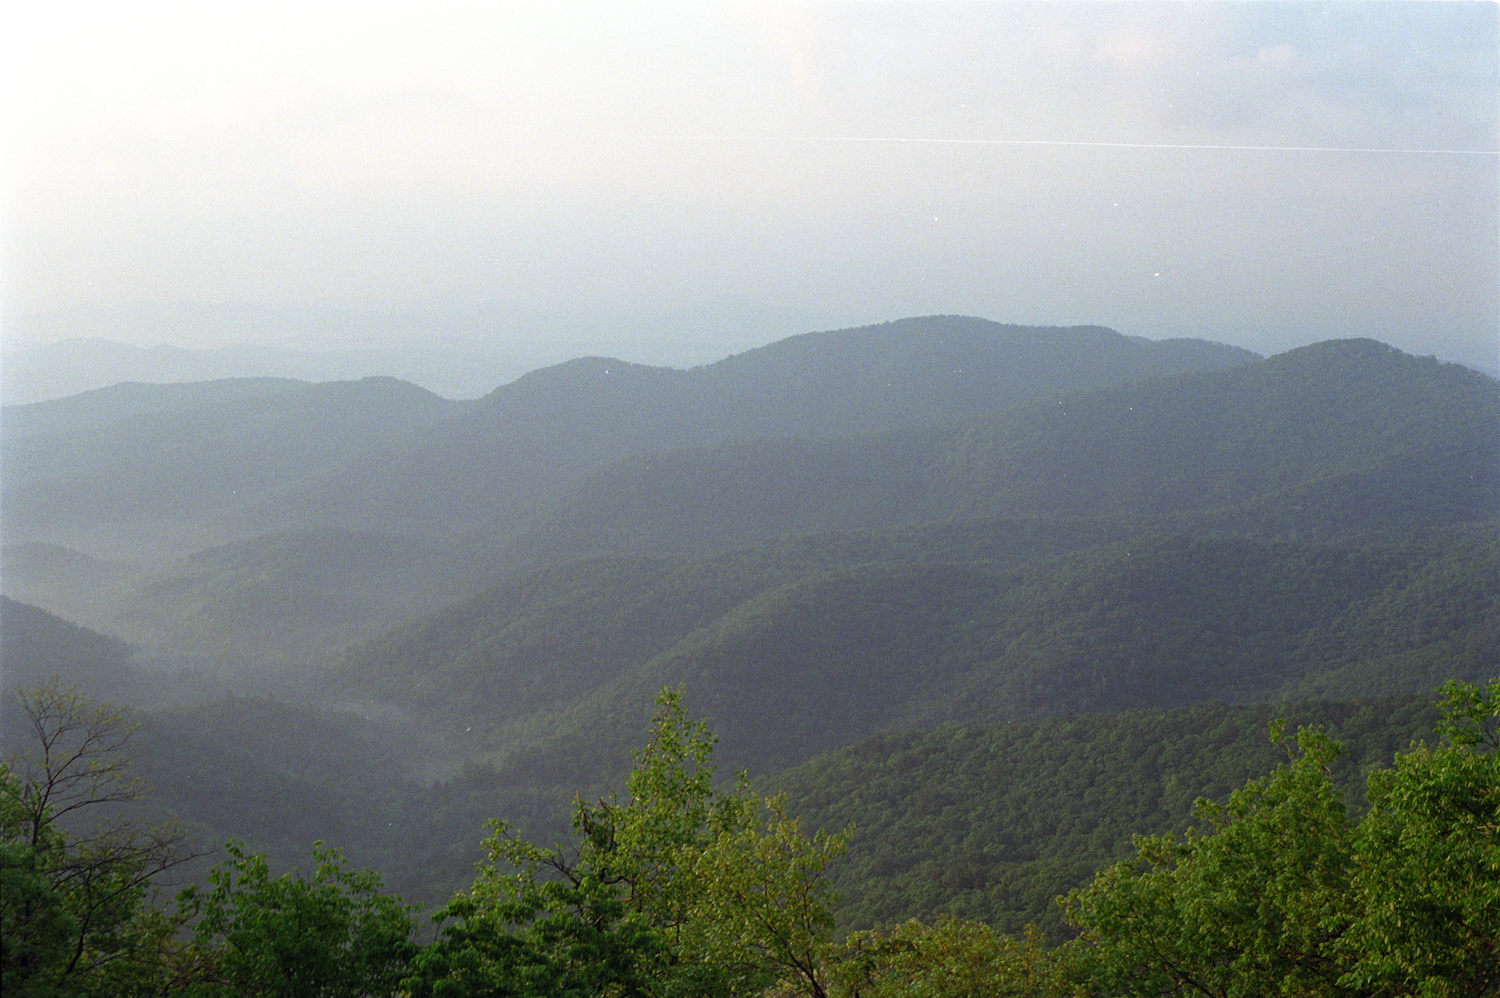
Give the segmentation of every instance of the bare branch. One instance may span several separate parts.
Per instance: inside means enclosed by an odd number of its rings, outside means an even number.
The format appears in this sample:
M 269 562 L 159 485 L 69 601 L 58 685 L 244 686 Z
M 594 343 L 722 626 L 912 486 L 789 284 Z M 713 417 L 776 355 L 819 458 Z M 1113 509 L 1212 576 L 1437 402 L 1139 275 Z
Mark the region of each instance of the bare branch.
M 94 703 L 78 693 L 76 686 L 64 687 L 56 678 L 20 693 L 20 699 L 34 734 L 35 751 L 15 755 L 8 763 L 23 781 L 22 806 L 30 825 L 30 844 L 35 848 L 41 844 L 47 825 L 81 808 L 93 805 L 132 802 L 141 796 L 140 783 L 129 775 L 130 760 L 125 750 L 137 727 L 125 724 L 121 715 L 107 705 Z

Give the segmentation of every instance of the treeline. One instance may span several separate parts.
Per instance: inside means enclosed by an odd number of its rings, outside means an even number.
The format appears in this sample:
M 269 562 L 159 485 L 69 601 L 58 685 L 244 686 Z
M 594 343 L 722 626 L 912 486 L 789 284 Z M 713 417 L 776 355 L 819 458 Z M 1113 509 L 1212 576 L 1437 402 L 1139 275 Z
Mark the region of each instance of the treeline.
M 832 910 L 844 931 L 913 916 L 962 915 L 1013 933 L 1034 922 L 1054 941 L 1068 934 L 1052 898 L 1086 882 L 1094 870 L 1127 854 L 1132 835 L 1182 831 L 1197 796 L 1219 797 L 1276 762 L 1277 752 L 1264 736 L 1270 718 L 1328 726 L 1350 749 L 1334 774 L 1357 805 L 1364 775 L 1431 730 L 1437 714 L 1428 697 L 1245 706 L 1215 704 L 993 725 L 957 725 L 880 735 L 764 778 L 768 789 L 786 793 L 792 810 L 817 827 L 855 827 L 848 855 L 829 871 L 840 900 Z M 195 706 L 125 714 L 139 728 L 133 739 L 135 766 L 159 815 L 177 819 L 196 846 L 206 849 L 237 838 L 281 870 L 305 864 L 310 841 L 337 842 L 352 864 L 381 871 L 389 888 L 411 900 L 437 905 L 466 883 L 480 857 L 475 831 L 494 815 L 504 815 L 530 837 L 549 841 L 566 830 L 571 799 L 605 792 L 628 771 L 628 745 L 603 770 L 590 772 L 583 762 L 601 754 L 597 744 L 532 765 L 517 757 L 500 766 L 471 762 L 449 769 L 454 748 L 399 723 L 245 697 L 230 697 Z M 7 707 L 7 731 L 26 729 L 14 700 Z M 185 869 L 198 878 L 209 865 L 205 859 Z
M 541 847 L 504 821 L 493 821 L 477 877 L 426 920 L 334 849 L 317 846 L 307 873 L 274 876 L 264 856 L 231 842 L 225 861 L 165 905 L 150 901 L 158 877 L 191 856 L 176 831 L 134 823 L 122 808 L 135 797 L 121 755 L 129 736 L 118 716 L 54 684 L 31 689 L 22 701 L 37 742 L 32 752 L 0 768 L 1 985 L 8 996 L 220 996 L 262 994 L 353 996 L 806 996 L 810 998 L 1129 995 L 1483 996 L 1500 986 L 1500 684 L 1451 683 L 1443 688 L 1437 747 L 1417 746 L 1369 772 L 1366 808 L 1351 809 L 1331 770 L 1344 749 L 1320 727 L 1270 727 L 1289 759 L 1218 801 L 1199 799 L 1187 832 L 1135 838 L 1133 853 L 1059 899 L 1074 937 L 1054 945 L 1031 929 L 1008 935 L 970 918 L 910 919 L 843 936 L 835 930 L 828 873 L 855 830 L 808 835 L 782 796 L 761 799 L 742 778 L 728 790 L 716 783 L 712 733 L 685 715 L 680 691 L 665 690 L 622 794 L 575 802 L 571 843 Z M 923 765 L 915 745 L 891 758 L 898 772 Z M 1370 721 L 1355 711 L 1346 718 L 1353 730 Z
M 1132 834 L 1180 830 L 1195 794 L 1218 795 L 1271 764 L 1257 738 L 1266 711 L 1218 706 L 1148 712 L 1202 701 L 1388 698 L 1500 672 L 1500 552 L 1492 530 L 1448 531 L 1441 538 L 1357 546 L 1126 534 L 1101 521 L 994 520 L 857 534 L 798 537 L 700 559 L 621 557 L 578 562 L 517 577 L 394 632 L 352 654 L 324 700 L 344 710 L 300 707 L 243 696 L 173 707 L 166 692 L 204 678 L 135 668 L 122 645 L 10 600 L 4 604 L 4 672 L 11 683 L 69 668 L 91 694 L 156 705 L 138 716 L 141 768 L 163 809 L 182 818 L 200 844 L 242 838 L 280 870 L 304 861 L 309 841 L 337 841 L 355 865 L 379 869 L 402 896 L 437 904 L 464 883 L 478 855 L 473 829 L 500 813 L 541 839 L 565 829 L 572 792 L 597 793 L 618 782 L 656 690 L 683 684 L 690 710 L 714 724 L 724 765 L 768 774 L 825 753 L 861 776 L 838 811 L 786 782 L 798 810 L 831 827 L 857 824 L 848 862 L 834 868 L 840 926 L 862 928 L 896 917 L 959 913 L 1014 932 L 1034 921 L 1053 939 L 1066 930 L 1051 898 L 1122 855 Z M 925 801 L 937 816 L 991 830 L 1002 843 L 1037 838 L 1029 814 L 1061 806 L 1077 813 L 1075 834 L 1027 852 L 960 848 L 902 815 L 905 801 Z M 931 739 L 941 765 L 906 783 L 837 754 L 851 745 L 876 759 L 906 739 Z M 975 762 L 951 753 L 984 743 L 1032 760 L 1016 781 L 994 789 L 960 774 Z M 1388 715 L 1378 726 L 1396 733 L 1372 760 L 1381 764 L 1430 722 Z M 1199 729 L 1236 723 L 1240 734 L 1218 754 L 1185 747 Z M 873 857 L 876 828 L 921 842 L 924 864 L 893 844 L 889 863 Z M 1139 809 L 1175 771 L 1182 784 L 1175 813 Z M 1296 723 L 1339 723 L 1345 708 L 1331 703 L 1322 715 L 1275 707 Z M 982 815 L 984 793 L 1012 800 L 1012 810 Z M 1180 766 L 1167 749 L 1181 741 L 1193 764 Z M 1086 713 L 1126 710 L 1116 727 Z M 1117 777 L 1141 797 L 1111 795 Z M 942 725 L 942 734 L 888 734 Z M 941 744 L 959 726 L 967 741 Z
M 454 748 L 396 720 L 367 718 L 348 712 L 231 695 L 191 706 L 123 712 L 125 723 L 138 726 L 132 739 L 135 771 L 150 790 L 147 800 L 153 813 L 176 822 L 195 848 L 208 853 L 229 839 L 242 840 L 250 851 L 263 853 L 274 870 L 295 869 L 307 864 L 309 842 L 335 842 L 353 865 L 380 870 L 389 888 L 405 898 L 431 906 L 442 902 L 468 881 L 481 854 L 476 830 L 500 813 L 532 836 L 551 839 L 567 829 L 569 804 L 578 788 L 473 763 L 453 764 Z M 199 879 L 209 866 L 209 858 L 192 861 L 181 873 Z M 7 711 L 11 731 L 18 729 L 13 707 Z

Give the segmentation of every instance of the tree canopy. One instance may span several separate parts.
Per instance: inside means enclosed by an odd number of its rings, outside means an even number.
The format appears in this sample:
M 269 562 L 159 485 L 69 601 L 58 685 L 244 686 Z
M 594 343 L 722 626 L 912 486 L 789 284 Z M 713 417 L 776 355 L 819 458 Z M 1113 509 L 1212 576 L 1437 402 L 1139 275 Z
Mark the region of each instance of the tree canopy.
M 173 827 L 142 824 L 121 808 L 140 798 L 142 789 L 129 773 L 125 752 L 133 732 L 120 715 L 54 680 L 21 692 L 20 697 L 34 748 L 0 764 L 0 934 L 0 989 L 8 996 L 148 994 L 164 971 L 163 957 L 179 923 L 149 904 L 157 875 L 193 856 L 182 835 Z
M 679 690 L 662 692 L 649 739 L 627 781 L 627 796 L 575 802 L 573 843 L 547 848 L 521 838 L 510 824 L 494 821 L 477 880 L 433 917 L 448 921 L 437 941 L 418 957 L 408 987 L 415 996 L 520 995 L 756 995 L 779 980 L 814 998 L 827 994 L 824 967 L 832 936 L 831 896 L 823 880 L 824 867 L 842 851 L 847 835 L 806 837 L 779 799 L 757 800 L 742 773 L 731 792 L 716 790 L 712 736 L 704 723 L 686 719 Z
M 1285 995 L 1407 995 L 1434 998 L 1491 995 L 1500 987 L 1500 765 L 1495 729 L 1500 713 L 1500 679 L 1485 685 L 1451 682 L 1444 687 L 1443 742 L 1436 748 L 1418 745 L 1369 777 L 1370 813 L 1355 824 L 1329 774 L 1341 748 L 1316 727 L 1299 730 L 1291 761 L 1234 793 L 1223 804 L 1200 800 L 1197 813 L 1208 829 L 1180 840 L 1170 835 L 1137 840 L 1138 857 L 1102 871 L 1090 887 L 1072 892 L 1066 899 L 1069 917 L 1082 933 L 1075 952 L 1102 993 L 1220 996 Z
M 666 688 L 622 792 L 574 804 L 572 839 L 546 847 L 495 819 L 476 878 L 434 914 L 435 938 L 420 943 L 412 907 L 385 893 L 379 875 L 351 867 L 338 850 L 316 845 L 308 872 L 274 876 L 266 857 L 233 842 L 206 882 L 180 891 L 175 909 L 152 902 L 152 877 L 184 857 L 178 838 L 129 822 L 111 809 L 135 796 L 121 752 L 130 733 L 113 713 L 53 684 L 24 695 L 38 750 L 0 770 L 0 878 L 4 939 L 0 978 L 7 996 L 307 996 L 729 998 L 798 994 L 813 998 L 946 998 L 950 996 L 1325 996 L 1329 998 L 1486 998 L 1500 990 L 1500 681 L 1445 684 L 1437 745 L 1419 744 L 1369 773 L 1366 811 L 1351 807 L 1336 770 L 1344 748 L 1319 726 L 1269 726 L 1287 760 L 1218 800 L 1199 798 L 1187 833 L 1136 837 L 1134 857 L 1101 870 L 1090 884 L 1058 899 L 1077 935 L 1053 947 L 1035 926 L 1013 936 L 981 923 L 944 915 L 928 925 L 912 919 L 835 938 L 828 865 L 842 855 L 851 833 L 806 835 L 783 797 L 758 798 L 743 773 L 725 785 L 716 778 L 713 733 L 685 713 L 681 690 Z

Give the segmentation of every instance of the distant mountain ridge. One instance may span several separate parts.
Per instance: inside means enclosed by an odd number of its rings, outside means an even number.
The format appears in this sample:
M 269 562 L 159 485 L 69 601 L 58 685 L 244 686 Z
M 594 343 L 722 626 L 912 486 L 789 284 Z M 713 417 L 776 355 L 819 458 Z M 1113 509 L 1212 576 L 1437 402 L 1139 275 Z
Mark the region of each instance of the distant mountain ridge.
M 317 382 L 387 375 L 413 382 L 446 398 L 473 399 L 536 368 L 593 353 L 628 356 L 641 363 L 687 367 L 715 360 L 735 351 L 808 329 L 834 328 L 856 316 L 765 305 L 746 298 L 722 297 L 669 309 L 647 305 L 635 311 L 593 315 L 565 315 L 511 301 L 465 303 L 416 302 L 377 311 L 331 305 L 283 308 L 207 302 L 143 303 L 66 308 L 46 313 L 3 315 L 5 337 L 0 356 L 0 402 L 11 405 L 62 398 L 125 381 L 164 383 L 270 376 Z M 224 344 L 193 349 L 171 344 Z
M 263 381 L 161 387 L 153 403 L 148 385 L 5 409 L 5 513 L 11 538 L 67 543 L 117 530 L 149 534 L 151 517 L 170 521 L 174 535 L 199 528 L 208 542 L 318 526 L 433 535 L 484 527 L 534 511 L 574 478 L 621 457 L 750 438 L 845 435 L 938 424 L 1007 408 L 1053 391 L 1125 382 L 1167 372 L 1246 363 L 1255 356 L 1233 347 L 1202 344 L 1191 350 L 1136 341 L 1096 326 L 1067 329 L 1020 327 L 961 317 L 933 317 L 793 338 L 692 370 L 649 368 L 606 359 L 581 359 L 534 372 L 471 403 L 452 402 L 392 379 L 287 387 L 286 392 L 244 397 Z
M 382 457 L 378 481 L 363 467 L 348 465 L 309 478 L 300 492 L 284 495 L 248 512 L 256 523 L 280 523 L 293 507 L 312 511 L 323 520 L 395 532 L 487 528 L 536 512 L 573 480 L 614 460 L 744 440 L 854 436 L 898 428 L 933 426 L 1006 409 L 1062 389 L 1124 383 L 1182 369 L 1181 351 L 1144 345 L 1100 327 L 1049 328 L 1008 326 L 981 319 L 939 316 L 795 337 L 689 371 L 644 367 L 602 358 L 585 358 L 535 372 L 491 393 L 446 423 Z M 1191 370 L 1238 365 L 1258 358 L 1235 347 L 1206 345 L 1190 362 Z
M 992 516 L 1157 517 L 1183 528 L 1325 537 L 1491 518 L 1500 499 L 1500 384 L 1460 366 L 1411 357 L 1377 342 L 1354 340 L 1323 343 L 1252 364 L 1066 393 L 1000 413 L 926 428 L 865 435 L 848 441 L 792 439 L 755 440 L 620 459 L 567 488 L 531 533 L 512 541 L 520 555 L 629 549 L 693 551 L 801 531 L 867 529 L 951 518 Z
M 462 406 L 395 379 L 371 378 L 355 382 L 306 383 L 256 380 L 163 386 L 122 385 L 63 400 L 7 409 L 3 418 L 4 510 L 8 542 L 67 539 L 69 527 L 108 532 L 110 528 L 191 536 L 196 525 L 250 498 L 300 480 L 307 472 L 406 438 L 421 425 L 443 419 Z
M 44 433 L 107 429 L 134 416 L 185 411 L 247 399 L 262 398 L 305 387 L 307 383 L 294 378 L 238 378 L 163 384 L 127 381 L 54 400 L 4 406 L 4 432 L 10 437 Z
M 63 399 L 125 381 L 161 385 L 247 378 L 316 381 L 359 378 L 368 374 L 381 363 L 375 352 L 313 352 L 274 347 L 234 346 L 196 350 L 165 344 L 142 348 L 94 336 L 6 350 L 0 396 L 8 406 Z
M 537 528 L 512 540 L 513 559 L 565 564 L 523 576 L 355 650 L 343 669 L 355 686 L 408 705 L 472 699 L 496 743 L 534 746 L 517 765 L 542 766 L 539 756 L 575 757 L 584 771 L 621 747 L 604 737 L 612 723 L 634 731 L 634 711 L 663 685 L 686 684 L 737 761 L 770 766 L 877 731 L 950 720 L 1020 719 L 1069 710 L 1114 710 L 1221 698 L 1243 701 L 1312 692 L 1335 696 L 1426 690 L 1450 673 L 1478 679 L 1500 665 L 1500 561 L 1495 544 L 1500 500 L 1500 384 L 1473 372 L 1360 340 L 1328 342 L 1256 363 L 1058 395 L 980 418 L 844 438 L 766 438 L 625 458 L 567 488 Z M 784 538 L 816 531 L 848 555 L 808 562 Z M 1046 540 L 1015 559 L 995 560 L 1009 534 Z M 1448 626 L 1393 631 L 1440 605 Z M 888 539 L 886 555 L 850 542 L 853 530 Z M 689 562 L 613 561 L 632 551 L 637 559 L 676 553 Z M 967 545 L 937 539 L 966 529 Z

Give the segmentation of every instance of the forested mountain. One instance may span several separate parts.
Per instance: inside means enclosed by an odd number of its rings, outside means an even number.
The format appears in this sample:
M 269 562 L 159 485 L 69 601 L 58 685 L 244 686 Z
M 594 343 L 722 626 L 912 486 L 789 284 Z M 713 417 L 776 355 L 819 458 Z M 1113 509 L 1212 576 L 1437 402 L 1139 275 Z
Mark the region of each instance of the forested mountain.
M 792 554 L 783 542 L 685 562 L 602 559 L 522 576 L 355 651 L 340 672 L 356 690 L 419 710 L 468 702 L 478 733 L 539 766 L 598 765 L 627 741 L 640 708 L 661 685 L 685 683 L 692 706 L 713 717 L 734 763 L 778 766 L 878 731 L 953 719 L 980 721 L 1183 704 L 1214 697 L 1246 702 L 1312 692 L 1336 696 L 1427 690 L 1446 677 L 1481 678 L 1500 665 L 1500 565 L 1494 519 L 1500 502 L 1500 392 L 1494 382 L 1459 367 L 1411 358 L 1369 341 L 1323 344 L 1257 364 L 1065 396 L 982 420 L 839 440 L 767 440 L 632 459 L 588 480 L 534 540 L 536 557 L 571 549 L 698 550 L 808 529 L 939 521 L 942 526 L 807 541 Z
M 120 386 L 71 399 L 6 409 L 4 424 L 4 512 L 8 542 L 87 538 L 106 548 L 114 538 L 155 538 L 160 545 L 191 550 L 226 530 L 225 520 L 249 498 L 283 488 L 316 469 L 407 438 L 419 427 L 441 420 L 461 406 L 394 379 L 373 378 L 360 381 L 286 387 L 279 381 L 228 382 L 185 386 Z
M 1500 392 L 1493 381 L 1462 368 L 1410 357 L 1368 340 L 1328 343 L 1236 367 L 1164 376 L 995 410 L 1011 399 L 1062 381 L 1080 345 L 1153 363 L 1222 362 L 1226 353 L 1212 345 L 1144 346 L 1100 329 L 1039 331 L 961 320 L 929 321 L 799 338 L 688 373 L 585 360 L 536 373 L 464 407 L 394 383 L 311 386 L 214 409 L 220 415 L 201 424 L 202 406 L 176 412 L 191 428 L 171 430 L 160 415 L 124 417 L 112 435 L 15 433 L 21 481 L 6 501 L 34 504 L 15 529 L 75 519 L 80 540 L 116 529 L 169 533 L 177 545 L 199 534 L 255 535 L 265 523 L 295 527 L 150 567 L 79 597 L 71 577 L 33 570 L 16 575 L 11 592 L 99 627 L 192 656 L 216 645 L 221 658 L 260 648 L 276 663 L 316 658 L 521 567 L 611 551 L 704 553 L 809 531 L 852 531 L 1000 516 L 1112 522 L 1111 530 L 1350 541 L 1485 520 L 1500 504 Z M 401 566 L 373 583 L 355 574 L 329 577 L 329 549 L 379 535 L 402 550 Z M 829 433 L 852 429 L 862 405 L 867 426 L 909 426 L 846 436 L 733 438 L 707 448 L 649 451 L 652 446 L 735 432 L 792 431 L 826 417 Z M 115 480 L 108 471 L 146 443 L 120 444 L 121 426 L 186 441 Z M 258 446 L 247 410 L 277 432 L 258 468 L 245 454 Z M 851 368 L 848 391 L 823 396 L 813 390 L 833 381 L 836 360 Z M 994 358 L 1031 359 L 1042 373 L 1030 382 Z M 464 533 L 430 533 L 415 522 L 484 523 Z M 982 374 L 943 395 L 939 372 Z M 335 420 L 322 407 L 345 396 L 364 401 Z M 772 372 L 807 368 L 780 388 Z M 83 513 L 112 505 L 115 512 L 82 522 Z M 960 412 L 969 418 L 910 427 Z M 297 608 L 284 627 L 277 607 Z M 1087 367 L 1074 380 L 1104 377 Z M 361 521 L 387 527 L 351 531 Z
M 111 614 L 107 609 L 99 613 L 102 597 L 111 601 L 117 591 L 139 575 L 141 567 L 133 562 L 95 557 L 48 541 L 22 543 L 7 543 L 0 547 L 0 576 L 6 590 L 36 604 L 43 605 L 67 619 L 92 623 L 96 629 L 119 631 L 109 625 Z
M 1042 926 L 1055 940 L 1069 935 L 1055 898 L 1090 881 L 1098 870 L 1131 856 L 1131 836 L 1179 832 L 1191 824 L 1191 804 L 1199 797 L 1222 799 L 1242 783 L 1285 760 L 1285 750 L 1266 737 L 1270 721 L 1325 726 L 1346 745 L 1334 775 L 1350 801 L 1362 802 L 1366 777 L 1416 740 L 1429 738 L 1438 713 L 1426 696 L 1369 702 L 1315 702 L 1237 707 L 1213 704 L 1177 709 L 1086 715 L 1039 722 L 977 727 L 951 725 L 876 737 L 819 757 L 775 776 L 769 785 L 788 794 L 791 807 L 812 828 L 855 828 L 846 860 L 833 869 L 841 923 L 851 928 L 949 916 L 977 920 L 1019 935 L 1029 923 Z
M 1334 774 L 1352 801 L 1362 800 L 1364 778 L 1416 739 L 1430 738 L 1436 712 L 1429 696 L 1238 707 L 1221 704 L 986 725 L 949 725 L 877 735 L 756 781 L 763 792 L 783 792 L 807 829 L 855 827 L 847 856 L 831 870 L 843 930 L 944 914 L 982 921 L 1014 933 L 1035 922 L 1055 940 L 1068 936 L 1055 897 L 1090 880 L 1097 869 L 1129 855 L 1132 836 L 1179 830 L 1191 824 L 1191 804 L 1199 796 L 1219 797 L 1286 757 L 1266 736 L 1269 721 L 1326 725 L 1349 749 Z M 155 813 L 184 821 L 196 845 L 211 852 L 229 838 L 241 838 L 285 869 L 302 864 L 314 839 L 337 843 L 356 864 L 383 870 L 387 886 L 409 900 L 439 903 L 471 878 L 486 820 L 501 817 L 543 841 L 563 835 L 566 806 L 576 792 L 600 793 L 612 780 L 597 777 L 587 784 L 554 780 L 556 774 L 472 764 L 434 779 L 427 767 L 445 756 L 449 748 L 397 721 L 234 696 L 131 714 L 133 771 L 148 783 Z M 6 731 L 24 729 L 13 699 L 4 704 Z M 628 755 L 608 766 L 617 773 L 629 763 Z
M 469 410 L 383 459 L 378 482 L 360 465 L 335 468 L 308 481 L 303 490 L 269 503 L 255 514 L 277 523 L 293 508 L 314 510 L 317 516 L 391 529 L 424 530 L 480 527 L 508 535 L 517 517 L 546 508 L 555 493 L 580 475 L 616 460 L 730 441 L 766 438 L 821 438 L 873 433 L 897 427 L 931 426 L 998 411 L 1058 391 L 1126 382 L 1161 373 L 1229 366 L 1257 359 L 1246 351 L 1215 344 L 1137 341 L 1098 327 L 1048 328 L 1009 326 L 966 317 L 928 317 L 857 329 L 802 335 L 689 371 L 647 367 L 591 357 L 537 371 L 491 393 Z
M 53 402 L 6 408 L 4 510 L 9 541 L 107 541 L 110 531 L 165 546 L 185 532 L 210 540 L 321 526 L 447 533 L 458 527 L 495 524 L 533 508 L 576 475 L 624 456 L 753 437 L 868 433 L 897 426 L 930 425 L 1005 408 L 1056 391 L 1129 381 L 1154 374 L 1244 363 L 1255 355 L 1217 344 L 1137 341 L 1100 328 L 1036 329 L 942 316 L 797 337 L 688 372 L 600 359 L 579 360 L 534 372 L 473 403 L 450 402 L 392 378 L 289 387 L 271 379 L 188 386 L 121 386 Z
M 211 548 L 134 576 L 116 597 L 115 627 L 167 655 L 211 662 L 281 665 L 319 661 L 338 654 L 351 641 L 371 637 L 398 621 L 465 596 L 492 570 L 483 561 L 484 549 L 458 543 L 361 531 L 321 529 L 264 536 Z
M 1250 703 L 1310 691 L 1341 697 L 1428 690 L 1445 679 L 1500 672 L 1500 548 L 1493 536 L 1455 537 L 1446 546 L 1360 547 L 1145 535 L 1020 564 L 1028 545 L 1013 545 L 1009 564 L 993 558 L 910 560 L 910 548 L 866 546 L 850 558 L 838 540 L 822 551 L 811 538 L 788 558 L 778 544 L 700 560 L 600 559 L 524 575 L 358 647 L 339 669 L 340 688 L 370 702 L 395 705 L 468 730 L 472 742 L 539 771 L 589 773 L 623 757 L 653 690 L 683 684 L 690 707 L 712 719 L 729 763 L 763 772 L 883 731 L 950 721 L 977 723 L 1221 700 Z M 991 520 L 988 553 L 1005 553 L 1005 538 L 1029 525 Z
M 1144 342 L 1095 327 L 1040 329 L 944 316 L 793 338 L 687 372 L 588 358 L 537 371 L 472 402 L 452 402 L 391 378 L 315 385 L 268 379 L 175 386 L 128 385 L 4 412 L 5 592 L 2 630 L 8 688 L 59 673 L 135 704 L 140 760 L 162 806 L 208 842 L 239 835 L 288 865 L 318 836 L 437 902 L 465 883 L 484 818 L 505 818 L 540 836 L 560 829 L 575 791 L 590 799 L 622 780 L 661 689 L 717 732 L 720 766 L 772 777 L 810 826 L 857 827 L 846 862 L 833 868 L 842 928 L 948 912 L 1016 931 L 1029 920 L 1064 934 L 1051 898 L 1129 853 L 1130 836 L 1183 829 L 1193 795 L 1220 795 L 1270 765 L 1266 721 L 1330 722 L 1353 747 L 1340 786 L 1431 729 L 1430 693 L 1444 681 L 1500 675 L 1500 384 L 1479 374 L 1361 340 L 1322 343 L 1268 359 L 1203 341 Z M 307 704 L 222 694 L 225 689 L 296 694 Z
M 317 385 L 263 379 L 166 386 L 123 385 L 53 402 L 5 408 L 3 494 L 8 565 L 7 592 L 179 657 L 213 648 L 221 661 L 261 648 L 276 663 L 315 658 L 441 600 L 466 595 L 465 583 L 570 552 L 521 530 L 576 476 L 626 455 L 770 434 L 820 433 L 804 446 L 849 448 L 852 461 L 865 462 L 857 435 L 897 426 L 924 426 L 995 411 L 1054 390 L 1120 382 L 1165 371 L 1196 370 L 1255 360 L 1245 351 L 1199 341 L 1151 343 L 1097 328 L 1040 329 L 941 316 L 793 338 L 692 371 L 647 368 L 605 360 L 581 360 L 534 372 L 474 403 L 453 403 L 389 378 Z M 403 548 L 402 567 L 375 583 L 356 576 L 328 579 L 329 546 L 378 535 Z M 737 509 L 764 501 L 761 493 L 717 490 L 732 506 L 707 529 L 719 549 L 768 534 Z M 276 624 L 277 607 L 297 608 L 289 627 Z M 83 570 L 84 558 L 93 558 L 105 577 Z M 68 558 L 36 558 L 40 550 L 65 551 Z
M 0 694 L 10 700 L 17 690 L 60 675 L 84 686 L 95 697 L 118 696 L 130 690 L 132 650 L 125 643 L 79 626 L 36 607 L 0 595 Z
M 514 542 L 524 552 L 617 550 L 623 547 L 690 550 L 806 530 L 847 530 L 955 518 L 1002 515 L 1152 518 L 1164 529 L 1330 539 L 1492 518 L 1500 502 L 1500 384 L 1465 368 L 1407 356 L 1373 341 L 1328 342 L 1229 370 L 1161 378 L 1089 392 L 1075 392 L 1003 413 L 937 428 L 866 436 L 851 440 L 761 440 L 621 460 L 568 491 L 533 534 Z
M 5 546 L 3 568 L 7 588 L 68 617 L 142 645 L 153 659 L 192 662 L 195 668 L 218 672 L 239 668 L 306 673 L 307 665 L 338 654 L 349 642 L 371 638 L 401 620 L 468 595 L 495 574 L 490 545 L 336 529 L 313 529 L 266 535 L 215 546 L 164 562 L 98 559 L 56 544 L 37 543 Z
M 10 403 L 5 406 L 3 432 L 7 440 L 51 434 L 68 434 L 82 430 L 109 433 L 121 423 L 138 416 L 188 412 L 244 400 L 261 399 L 307 387 L 305 382 L 284 378 L 234 378 L 224 380 L 157 384 L 153 383 L 125 382 L 58 399 L 27 404 Z

